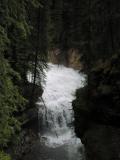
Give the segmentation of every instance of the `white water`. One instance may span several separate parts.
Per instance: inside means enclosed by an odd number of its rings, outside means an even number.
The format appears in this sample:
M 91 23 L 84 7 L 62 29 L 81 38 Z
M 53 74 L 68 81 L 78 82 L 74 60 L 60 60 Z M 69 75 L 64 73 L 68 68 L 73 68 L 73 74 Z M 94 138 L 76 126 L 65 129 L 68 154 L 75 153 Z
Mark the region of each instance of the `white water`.
M 85 78 L 85 76 L 77 71 L 73 69 L 62 66 L 55 65 L 51 64 L 49 64 L 49 69 L 50 70 L 46 71 L 47 78 L 46 76 L 46 82 L 44 90 L 43 97 L 45 104 L 44 106 L 42 102 L 39 103 L 40 107 L 39 110 L 40 126 L 43 132 L 41 134 L 41 138 L 44 140 L 46 145 L 50 147 L 56 147 L 64 145 L 69 143 L 70 144 L 76 144 L 75 147 L 76 147 L 81 144 L 80 140 L 76 137 L 74 131 L 73 124 L 72 124 L 74 120 L 73 118 L 74 116 L 72 108 L 72 102 L 75 98 L 75 93 L 76 89 L 77 89 L 84 86 Z

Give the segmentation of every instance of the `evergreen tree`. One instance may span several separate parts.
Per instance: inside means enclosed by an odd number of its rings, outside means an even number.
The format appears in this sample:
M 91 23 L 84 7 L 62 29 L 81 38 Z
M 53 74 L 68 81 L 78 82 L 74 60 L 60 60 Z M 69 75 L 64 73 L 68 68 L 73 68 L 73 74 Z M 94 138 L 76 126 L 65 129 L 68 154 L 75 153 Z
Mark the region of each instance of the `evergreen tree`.
M 42 9 L 44 4 L 42 5 L 39 0 L 25 1 L 27 0 L 10 0 L 12 1 L 4 0 L 6 1 L 0 0 L 0 123 L 0 151 L 10 142 L 11 142 L 14 136 L 17 135 L 20 130 L 21 122 L 19 121 L 16 113 L 20 113 L 25 110 L 28 105 L 25 105 L 26 100 L 24 98 L 28 98 L 23 92 L 25 86 L 30 84 L 28 83 L 27 76 L 29 70 L 34 75 L 34 82 L 33 88 L 31 90 L 32 96 L 36 96 L 32 92 L 34 92 L 36 85 L 40 85 L 40 83 L 38 84 L 36 78 L 40 77 L 39 81 L 41 81 L 41 77 L 43 73 L 43 69 L 46 65 L 46 51 L 47 45 L 46 47 L 47 42 L 46 37 L 46 29 L 43 28 L 43 25 L 45 25 L 46 19 L 46 14 L 44 9 Z M 0 152 L 0 158 L 3 160 L 9 159 L 10 158 Z M 37 17 L 34 19 L 31 17 L 35 15 Z M 39 72 L 38 70 L 39 67 Z

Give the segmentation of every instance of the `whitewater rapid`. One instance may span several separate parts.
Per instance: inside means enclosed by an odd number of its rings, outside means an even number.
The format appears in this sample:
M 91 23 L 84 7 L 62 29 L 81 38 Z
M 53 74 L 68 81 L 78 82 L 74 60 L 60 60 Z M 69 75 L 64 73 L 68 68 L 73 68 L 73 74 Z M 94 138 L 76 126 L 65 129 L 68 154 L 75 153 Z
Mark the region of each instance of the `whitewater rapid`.
M 34 144 L 31 149 L 31 152 L 25 155 L 23 159 L 24 160 L 28 160 L 26 159 L 33 160 L 84 160 L 84 148 L 80 140 L 76 136 L 74 130 L 74 115 L 72 107 L 72 102 L 75 98 L 75 95 L 76 89 L 80 88 L 84 86 L 86 82 L 85 83 L 86 76 L 78 71 L 71 68 L 68 68 L 62 65 L 57 66 L 59 65 L 48 64 L 48 68 L 45 72 L 46 76 L 46 83 L 42 83 L 44 90 L 42 97 L 43 98 L 40 97 L 38 102 L 37 103 L 39 111 L 38 110 L 39 126 L 39 135 L 40 139 L 34 143 Z M 32 74 L 28 71 L 28 81 L 32 83 L 33 82 L 33 78 Z M 37 83 L 41 82 L 41 80 L 37 79 Z
M 85 76 L 81 73 L 80 73 L 76 70 L 61 65 L 57 65 L 49 64 L 49 68 L 46 72 L 46 84 L 44 84 L 44 92 L 42 96 L 44 103 L 43 105 L 43 102 L 39 102 L 40 107 L 39 108 L 40 130 L 42 130 L 40 134 L 41 134 L 41 139 L 42 137 L 45 142 L 45 144 L 51 147 L 61 146 L 62 145 L 70 143 L 75 144 L 81 144 L 80 140 L 75 136 L 73 124 L 74 118 L 74 114 L 72 108 L 72 102 L 75 98 L 75 93 L 76 89 L 77 89 L 84 86 L 85 80 Z

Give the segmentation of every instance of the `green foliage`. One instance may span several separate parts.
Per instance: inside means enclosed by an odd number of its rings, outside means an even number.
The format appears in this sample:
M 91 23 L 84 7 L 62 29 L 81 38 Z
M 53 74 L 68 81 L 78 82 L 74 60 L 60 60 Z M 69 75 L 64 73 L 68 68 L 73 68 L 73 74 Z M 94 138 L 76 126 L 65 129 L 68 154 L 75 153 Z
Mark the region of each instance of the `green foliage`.
M 6 33 L 5 32 L 4 28 L 1 26 L 0 27 L 0 52 L 3 52 L 5 50 L 5 46 L 6 48 L 9 43 L 9 40 Z
M 0 160 L 11 160 L 11 157 L 10 159 L 9 155 L 6 154 L 2 151 L 0 151 Z
M 45 15 L 43 8 L 39 0 L 31 0 L 33 1 L 25 0 L 10 0 L 12 1 L 4 0 L 0 0 L 0 30 L 0 123 L 0 148 L 3 148 L 8 145 L 9 142 L 12 142 L 13 137 L 17 137 L 16 136 L 20 130 L 21 125 L 19 119 L 16 115 L 25 109 L 26 100 L 23 96 L 27 97 L 24 93 L 24 89 L 25 85 L 29 83 L 27 80 L 27 75 L 28 71 L 31 71 L 33 75 L 37 68 L 34 68 L 36 53 L 37 55 L 37 61 L 41 60 L 41 63 L 39 63 L 39 73 L 37 70 L 36 77 L 40 76 L 40 80 L 43 73 L 43 69 L 46 65 L 45 60 L 46 56 L 45 55 L 46 46 L 44 42 L 43 45 L 39 45 L 43 40 L 45 36 L 45 30 L 41 29 L 39 24 L 41 19 L 45 24 L 44 18 L 43 20 L 40 16 L 38 20 L 38 13 L 39 9 L 43 16 Z M 0 160 L 2 156 L 7 160 L 7 156 L 5 157 L 1 151 L 0 156 Z M 42 57 L 44 57 L 44 62 L 42 62 Z M 38 46 L 42 46 L 39 49 Z M 33 14 L 35 17 L 33 18 Z M 39 33 L 39 38 L 38 36 Z M 31 91 L 32 93 L 32 88 Z
M 26 40 L 29 32 L 30 32 L 29 27 L 26 23 L 27 22 L 22 22 L 16 21 L 18 22 L 15 22 L 14 26 L 15 28 L 14 35 L 19 36 L 19 40 Z M 16 38 L 16 37 L 15 36 L 15 38 Z
M 0 148 L 7 146 L 8 142 L 11 142 L 13 137 L 20 131 L 20 122 L 15 115 L 16 113 L 21 111 L 25 105 L 25 100 L 20 92 L 20 90 L 24 90 L 21 88 L 21 84 L 26 81 L 27 73 L 32 60 L 34 64 L 34 59 L 28 58 L 30 55 L 34 56 L 34 51 L 36 51 L 35 45 L 32 51 L 31 47 L 31 43 L 33 43 L 33 41 L 29 39 L 35 29 L 33 30 L 34 27 L 38 28 L 34 24 L 32 28 L 32 22 L 28 22 L 28 16 L 26 7 L 28 6 L 29 1 L 12 0 L 7 2 L 8 1 L 3 1 L 1 0 L 0 3 L 1 14 L 0 25 L 0 123 Z M 41 6 L 38 0 L 34 1 L 31 1 L 32 5 L 32 7 L 35 9 Z M 6 159 L 4 160 L 10 159 L 1 152 L 0 155 L 0 159 Z
M 11 138 L 11 136 L 15 134 L 15 132 L 19 130 L 20 128 L 20 124 L 17 120 L 13 115 L 13 113 L 17 111 L 19 107 L 19 109 L 24 106 L 24 98 L 19 94 L 17 86 L 13 85 L 12 80 L 12 76 L 11 76 L 13 72 L 9 65 L 4 59 L 5 58 L 1 58 L 0 61 L 0 92 L 1 90 L 0 95 L 0 122 L 1 120 L 0 127 L 0 145 L 2 146 L 6 145 Z
M 14 116 L 14 112 L 17 112 L 17 110 L 24 106 L 24 102 L 25 102 L 24 98 L 20 94 L 18 90 L 18 87 L 13 84 L 13 78 L 15 78 L 15 76 L 17 80 L 18 75 L 10 66 L 8 62 L 4 57 L 5 52 L 8 51 L 8 46 L 11 42 L 7 35 L 6 31 L 4 27 L 0 26 L 0 123 L 0 147 L 6 146 L 7 144 L 11 139 L 14 134 L 19 130 L 20 130 L 20 124 Z M 7 157 L 6 158 L 7 160 Z
M 41 0 L 31 0 L 31 4 L 36 8 L 43 7 L 43 6 L 40 1 Z

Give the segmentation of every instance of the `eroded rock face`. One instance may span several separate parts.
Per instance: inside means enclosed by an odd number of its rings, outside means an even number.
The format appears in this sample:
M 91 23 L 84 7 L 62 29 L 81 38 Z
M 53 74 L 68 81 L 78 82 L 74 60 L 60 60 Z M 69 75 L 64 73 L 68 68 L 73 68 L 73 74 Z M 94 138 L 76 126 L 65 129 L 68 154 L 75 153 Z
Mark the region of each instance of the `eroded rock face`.
M 36 104 L 36 102 L 41 95 L 42 97 L 43 89 L 41 87 L 36 85 L 35 88 L 34 96 L 33 103 L 27 103 L 25 109 L 20 112 L 16 113 L 16 115 L 19 119 L 21 123 L 21 130 L 18 136 L 19 137 L 19 141 L 18 139 L 17 143 L 13 141 L 13 143 L 9 145 L 8 150 L 8 151 L 13 159 L 17 160 L 21 160 L 23 159 L 22 157 L 30 152 L 32 147 L 36 142 L 38 139 L 38 108 Z M 22 92 L 25 98 L 28 100 L 31 98 L 31 93 L 33 85 L 32 83 L 27 83 L 23 88 Z
M 53 63 L 54 64 L 60 64 L 61 62 L 61 53 L 60 49 L 56 48 L 53 49 L 48 52 L 48 58 L 49 62 Z
M 64 52 L 66 53 L 62 53 L 62 51 L 60 49 L 56 48 L 54 49 L 50 51 L 49 50 L 48 57 L 49 61 L 53 63 L 54 64 L 62 64 L 68 67 L 69 67 L 80 70 L 84 67 L 83 66 L 81 62 L 80 63 L 81 59 L 81 54 L 80 54 L 78 49 L 76 49 L 72 48 L 66 51 Z
M 75 69 L 82 69 L 83 67 L 81 61 L 80 63 L 81 59 L 81 54 L 80 54 L 78 49 L 70 49 L 68 52 L 68 66 Z
M 85 146 L 86 150 L 86 160 L 119 160 L 120 158 L 120 128 L 116 128 L 111 126 L 95 124 L 92 124 L 91 126 L 85 134 L 84 137 Z
M 76 100 L 73 101 L 73 107 L 75 115 L 75 128 L 76 134 L 80 137 L 82 141 L 85 146 L 86 154 L 86 160 L 120 160 L 120 85 L 119 81 L 120 77 L 120 54 L 115 54 L 117 55 L 114 55 L 110 58 L 104 61 L 99 61 L 91 70 L 91 76 L 89 80 L 89 87 L 88 85 L 83 88 L 78 90 L 76 94 Z
M 16 144 L 12 145 L 8 151 L 9 152 L 10 152 L 12 159 L 17 160 L 23 160 L 23 158 L 25 155 L 30 153 L 31 151 L 32 146 L 35 144 L 38 139 L 38 137 L 36 133 L 31 129 L 25 129 L 20 133 L 19 138 L 20 139 L 19 142 Z
M 96 124 L 92 124 L 90 128 L 88 128 L 86 132 L 84 134 L 81 139 L 85 146 L 85 155 L 86 153 L 85 159 L 88 160 L 119 160 L 120 158 L 120 130 L 119 128 L 115 128 L 111 126 L 101 125 Z

